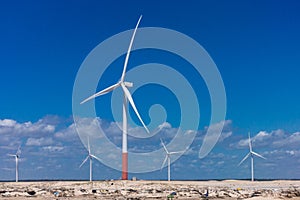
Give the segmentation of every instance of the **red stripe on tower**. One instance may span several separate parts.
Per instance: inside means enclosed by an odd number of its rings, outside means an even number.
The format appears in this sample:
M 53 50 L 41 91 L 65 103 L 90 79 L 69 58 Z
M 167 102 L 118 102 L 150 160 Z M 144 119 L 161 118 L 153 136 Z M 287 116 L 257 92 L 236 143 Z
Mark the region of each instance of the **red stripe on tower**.
M 127 153 L 122 153 L 122 180 L 128 180 L 128 153 L 126 152 Z

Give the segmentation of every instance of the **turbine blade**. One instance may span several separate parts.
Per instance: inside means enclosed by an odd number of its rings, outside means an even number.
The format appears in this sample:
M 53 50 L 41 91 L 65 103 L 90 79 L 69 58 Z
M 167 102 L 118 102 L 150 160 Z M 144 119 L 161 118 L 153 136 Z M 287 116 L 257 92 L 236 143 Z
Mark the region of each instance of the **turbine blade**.
M 7 155 L 12 157 L 16 157 L 16 155 L 11 154 L 7 154 Z
M 20 155 L 21 153 L 21 146 L 20 144 L 16 153 L 16 155 Z
M 122 74 L 121 78 L 121 82 L 123 82 L 125 77 L 126 70 L 129 58 L 132 47 L 133 42 L 135 37 L 136 32 L 142 17 L 142 15 L 141 15 L 137 23 L 132 36 L 127 52 L 125 60 Z
M 113 90 L 119 86 L 120 84 L 120 82 L 119 82 L 115 84 L 106 88 L 95 94 L 87 98 L 80 103 L 81 104 L 82 104 L 92 99 L 105 94 Z
M 160 139 L 164 149 L 167 154 L 169 154 L 169 153 L 162 139 Z
M 126 96 L 135 112 L 140 121 L 148 133 L 150 133 L 148 129 L 144 123 L 140 115 L 139 114 L 134 102 L 131 95 L 129 91 L 124 84 L 125 83 L 121 83 L 122 88 Z
M 175 154 L 184 153 L 184 151 L 178 151 L 176 152 L 170 152 L 169 155 L 171 155 Z
M 248 132 L 249 144 L 250 153 L 252 150 L 252 146 L 251 141 L 250 132 Z
M 168 158 L 168 156 L 167 154 L 162 164 L 161 169 L 161 171 L 164 166 Z
M 248 153 L 242 160 L 238 165 L 239 167 L 251 154 L 252 153 Z
M 88 153 L 91 154 L 90 145 L 89 140 L 89 136 L 88 138 Z
M 101 162 L 101 159 L 96 156 L 92 154 L 90 154 L 91 157 L 96 159 Z
M 266 159 L 266 158 L 259 154 L 253 151 L 251 152 L 254 156 L 255 155 L 261 158 Z
M 89 156 L 87 156 L 83 161 L 79 167 L 80 169 L 82 167 L 84 163 L 88 160 Z

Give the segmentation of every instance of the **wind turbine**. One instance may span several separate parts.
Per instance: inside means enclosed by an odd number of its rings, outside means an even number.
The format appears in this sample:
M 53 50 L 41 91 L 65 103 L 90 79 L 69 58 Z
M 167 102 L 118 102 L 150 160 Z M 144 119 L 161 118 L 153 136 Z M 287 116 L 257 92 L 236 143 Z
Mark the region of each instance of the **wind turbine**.
M 96 159 L 100 161 L 100 159 L 91 153 L 91 151 L 89 141 L 89 137 L 88 139 L 88 154 L 87 156 L 83 161 L 79 167 L 80 169 L 84 164 L 85 163 L 86 163 L 89 158 L 90 162 L 90 183 L 92 180 L 92 160 L 95 159 Z
M 182 151 L 178 152 L 169 152 L 166 147 L 163 141 L 162 140 L 161 138 L 161 142 L 166 153 L 166 156 L 162 164 L 161 169 L 163 168 L 167 160 L 168 162 L 168 181 L 170 181 L 170 159 L 171 161 L 170 156 L 174 154 L 183 153 Z
M 149 134 L 149 131 L 144 123 L 136 107 L 132 97 L 128 89 L 128 87 L 132 87 L 134 83 L 130 82 L 126 82 L 125 79 L 126 68 L 127 68 L 129 58 L 136 32 L 139 24 L 141 20 L 142 16 L 141 15 L 137 23 L 132 36 L 125 59 L 123 70 L 120 81 L 113 85 L 106 88 L 82 101 L 80 104 L 82 104 L 88 101 L 97 97 L 108 93 L 119 87 L 121 87 L 124 93 L 123 104 L 123 124 L 122 145 L 122 179 L 127 181 L 128 177 L 128 160 L 127 141 L 127 108 L 128 100 L 131 105 L 137 116 L 144 127 Z
M 266 159 L 266 158 L 259 154 L 253 151 L 252 148 L 250 133 L 248 133 L 249 141 L 249 153 L 243 158 L 239 164 L 239 167 L 250 155 L 251 159 L 251 181 L 254 181 L 254 156 L 260 157 L 261 158 Z
M 16 176 L 15 181 L 18 182 L 18 165 L 19 159 L 21 152 L 20 146 L 19 146 L 17 151 L 16 154 L 8 154 L 8 156 L 15 157 L 16 168 L 15 175 Z

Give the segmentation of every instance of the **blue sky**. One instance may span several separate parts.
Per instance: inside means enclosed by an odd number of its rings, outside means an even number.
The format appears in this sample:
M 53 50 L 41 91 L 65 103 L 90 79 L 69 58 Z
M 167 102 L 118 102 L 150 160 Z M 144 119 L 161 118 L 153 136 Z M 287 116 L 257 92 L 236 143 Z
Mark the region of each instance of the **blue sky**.
M 81 179 L 88 178 L 88 167 L 78 168 L 85 156 L 86 152 L 74 128 L 72 117 L 72 91 L 77 72 L 85 58 L 99 43 L 120 32 L 133 28 L 139 16 L 144 15 L 139 27 L 162 27 L 175 30 L 187 35 L 203 46 L 217 65 L 225 85 L 227 100 L 227 113 L 221 138 L 211 153 L 203 159 L 198 159 L 198 152 L 209 122 L 210 102 L 203 80 L 189 71 L 184 75 L 191 78 L 192 83 L 200 83 L 195 87 L 201 106 L 201 119 L 194 142 L 189 150 L 172 165 L 173 172 L 172 177 L 180 179 L 250 178 L 249 163 L 236 167 L 239 162 L 247 152 L 245 141 L 248 131 L 252 133 L 254 150 L 269 158 L 265 161 L 257 159 L 257 177 L 262 178 L 300 178 L 299 170 L 300 154 L 300 98 L 298 78 L 300 73 L 300 38 L 300 25 L 299 2 L 295 1 L 191 1 L 187 2 L 159 1 L 144 2 L 134 1 L 115 1 L 111 2 L 89 1 L 13 1 L 0 3 L 1 44 L 0 51 L 1 64 L 0 133 L 0 160 L 0 180 L 10 180 L 14 178 L 14 162 L 6 154 L 16 152 L 18 145 L 22 143 L 22 156 L 20 164 L 20 179 Z M 151 61 L 161 62 L 178 69 L 176 64 L 184 62 L 163 52 L 140 51 L 132 54 L 130 70 L 136 65 Z M 99 119 L 106 127 L 108 137 L 119 147 L 121 133 L 114 124 L 109 110 L 102 112 L 101 108 L 110 96 L 97 100 Z M 133 151 L 150 150 L 161 148 L 158 136 L 142 142 L 132 139 L 129 148 Z M 96 162 L 94 173 L 96 179 L 116 179 L 120 177 L 120 172 Z M 154 95 L 148 103 L 162 103 L 168 111 L 177 110 L 174 98 L 162 90 L 166 97 L 159 100 L 160 95 Z M 168 125 L 164 128 L 165 140 L 170 141 L 178 127 L 176 112 L 168 115 Z M 147 100 L 142 91 L 137 90 L 133 95 L 145 121 L 149 120 L 146 112 L 148 107 L 141 104 Z M 131 174 L 144 179 L 166 179 L 166 168 L 149 173 Z M 117 80 L 122 69 L 118 71 L 110 70 L 98 87 L 115 82 L 109 78 Z M 122 66 L 122 57 L 115 62 L 115 66 Z M 287 162 L 292 169 L 285 168 Z

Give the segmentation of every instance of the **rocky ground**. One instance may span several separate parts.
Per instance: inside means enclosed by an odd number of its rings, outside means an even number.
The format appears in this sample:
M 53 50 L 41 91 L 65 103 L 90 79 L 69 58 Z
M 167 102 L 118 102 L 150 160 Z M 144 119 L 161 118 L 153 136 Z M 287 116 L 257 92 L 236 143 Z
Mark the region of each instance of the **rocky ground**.
M 71 182 L 67 181 L 57 182 L 18 182 L 20 183 L 6 182 L 0 183 L 0 199 L 5 199 L 10 200 L 15 199 L 20 200 L 25 198 L 29 200 L 33 199 L 37 200 L 42 199 L 48 200 L 57 199 L 65 200 L 70 199 L 112 199 L 119 200 L 168 199 L 187 199 L 191 200 L 198 199 L 250 199 L 255 200 L 266 199 L 287 199 L 300 200 L 300 181 L 262 181 L 256 182 L 229 180 L 227 181 L 173 181 L 169 182 L 165 181 L 108 181 L 82 182 Z

